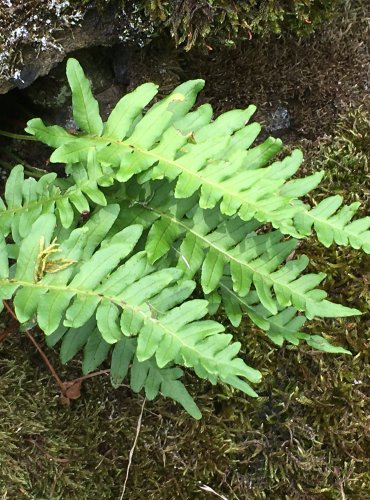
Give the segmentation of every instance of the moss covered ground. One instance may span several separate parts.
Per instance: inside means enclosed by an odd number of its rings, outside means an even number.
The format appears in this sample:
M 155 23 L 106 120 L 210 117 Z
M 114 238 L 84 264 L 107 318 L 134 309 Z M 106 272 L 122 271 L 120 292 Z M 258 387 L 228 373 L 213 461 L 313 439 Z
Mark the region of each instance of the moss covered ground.
M 351 350 L 353 357 L 323 354 L 306 347 L 274 347 L 261 332 L 246 321 L 234 334 L 243 341 L 245 360 L 262 371 L 264 378 L 258 389 L 261 398 L 252 400 L 223 386 L 212 387 L 188 375 L 188 385 L 205 417 L 199 422 L 193 421 L 175 405 L 163 399 L 145 403 L 142 424 L 130 471 L 125 498 L 131 499 L 205 499 L 217 497 L 206 486 L 228 499 L 365 499 L 370 497 L 369 387 L 370 327 L 370 258 L 354 250 L 332 248 L 325 250 L 312 239 L 299 249 L 310 256 L 312 269 L 325 270 L 328 275 L 324 285 L 333 299 L 365 311 L 364 316 L 335 321 L 319 320 L 311 323 L 310 329 Z M 286 104 L 291 115 L 291 126 L 281 133 L 287 145 L 303 147 L 306 156 L 305 171 L 326 168 L 327 178 L 314 197 L 339 193 L 348 201 L 360 200 L 368 212 L 370 204 L 369 149 L 370 126 L 369 101 L 366 93 L 369 65 L 366 50 L 366 2 L 354 2 L 339 19 L 305 43 L 286 37 L 242 47 L 232 52 L 217 52 L 205 57 L 195 51 L 187 54 L 172 50 L 167 42 L 150 47 L 137 61 L 143 79 L 152 79 L 170 86 L 178 80 L 200 75 L 207 78 L 207 86 L 203 98 L 210 101 L 218 112 L 255 102 L 263 120 L 278 102 Z M 106 500 L 120 498 L 143 399 L 123 386 L 114 392 L 104 375 L 84 382 L 81 397 L 65 407 L 61 404 L 57 386 L 29 340 L 18 332 L 8 316 L 2 316 L 0 330 L 11 332 L 0 344 L 0 499 L 50 499 Z M 79 361 L 60 367 L 56 351 L 46 350 L 63 381 L 80 375 Z

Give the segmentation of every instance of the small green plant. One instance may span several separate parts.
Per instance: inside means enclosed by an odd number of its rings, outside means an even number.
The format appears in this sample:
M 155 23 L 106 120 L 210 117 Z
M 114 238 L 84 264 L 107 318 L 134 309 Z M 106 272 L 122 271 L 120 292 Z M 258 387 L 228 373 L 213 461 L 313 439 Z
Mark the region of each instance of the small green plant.
M 204 82 L 198 79 L 184 83 L 145 112 L 145 108 L 157 93 L 157 86 L 148 82 L 122 98 L 104 124 L 89 84 L 77 60 L 68 59 L 67 76 L 72 92 L 74 119 L 80 132 L 72 134 L 58 126 L 46 126 L 39 117 L 28 122 L 26 131 L 54 149 L 50 162 L 66 164 L 66 177 L 60 178 L 54 173 L 24 179 L 24 168 L 19 164 L 12 169 L 0 205 L 0 292 L 2 300 L 13 300 L 16 315 L 21 324 L 36 323 L 45 334 L 49 347 L 61 342 L 60 352 L 62 363 L 68 362 L 83 348 L 83 373 L 88 374 L 109 358 L 112 384 L 118 387 L 130 371 L 130 385 L 135 392 L 144 389 L 149 400 L 159 393 L 178 402 L 195 418 L 200 418 L 200 411 L 180 380 L 183 373 L 181 367 L 192 368 L 198 376 L 214 384 L 220 381 L 253 396 L 257 395 L 250 385 L 259 382 L 262 375 L 238 357 L 241 346 L 221 324 L 208 318 L 221 306 L 235 327 L 246 314 L 277 346 L 286 341 L 297 346 L 302 339 L 315 349 L 326 352 L 351 354 L 346 349 L 331 345 L 323 336 L 304 333 L 302 328 L 307 318 L 358 315 L 359 311 L 328 301 L 326 292 L 317 288 L 326 274 L 304 273 L 309 258 L 295 255 L 298 240 L 315 232 L 323 246 L 346 245 L 370 253 L 370 216 L 352 221 L 360 204 L 343 205 L 341 196 L 330 196 L 312 208 L 299 199 L 318 186 L 324 172 L 291 180 L 301 165 L 302 155 L 298 149 L 282 160 L 270 162 L 283 146 L 280 140 L 271 138 L 252 148 L 261 126 L 249 121 L 255 110 L 254 106 L 224 113 L 212 122 L 212 106 L 205 104 L 191 111 Z M 197 282 L 204 299 L 192 298 Z

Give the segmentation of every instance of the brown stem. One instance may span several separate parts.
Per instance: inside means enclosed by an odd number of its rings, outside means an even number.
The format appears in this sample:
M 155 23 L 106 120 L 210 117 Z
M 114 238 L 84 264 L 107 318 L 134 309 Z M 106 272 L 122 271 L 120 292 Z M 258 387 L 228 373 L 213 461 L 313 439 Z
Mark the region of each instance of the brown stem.
M 29 339 L 34 345 L 37 350 L 41 356 L 44 362 L 48 368 L 54 378 L 60 389 L 62 393 L 63 394 L 65 390 L 63 382 L 61 380 L 46 355 L 43 351 L 40 346 L 32 335 L 27 331 L 25 333 Z
M 15 321 L 18 323 L 18 320 L 15 314 L 12 309 L 7 303 L 5 300 L 3 300 L 3 304 L 4 306 Z
M 110 373 L 110 370 L 100 370 L 95 372 L 94 372 L 78 378 L 75 379 L 71 382 L 81 382 L 87 379 L 102 375 L 106 375 Z

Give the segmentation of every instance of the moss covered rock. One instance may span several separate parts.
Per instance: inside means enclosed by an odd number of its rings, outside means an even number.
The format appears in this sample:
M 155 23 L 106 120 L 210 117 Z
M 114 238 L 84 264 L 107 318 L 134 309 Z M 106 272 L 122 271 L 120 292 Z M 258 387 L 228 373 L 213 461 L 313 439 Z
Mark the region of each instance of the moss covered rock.
M 326 21 L 339 9 L 344 5 L 344 0 L 303 0 L 298 2 L 294 0 L 260 0 L 242 1 L 220 0 L 186 0 L 175 2 L 171 0 L 140 0 L 137 4 L 142 5 L 155 24 L 162 22 L 169 26 L 178 43 L 185 43 L 188 49 L 198 42 L 232 45 L 240 40 L 250 39 L 256 34 L 280 33 L 284 30 L 288 30 L 300 35 L 312 32 L 316 26 Z
M 165 30 L 170 31 L 177 44 L 182 44 L 188 49 L 197 44 L 208 46 L 213 45 L 233 45 L 239 40 L 250 39 L 256 34 L 279 33 L 287 29 L 299 35 L 312 32 L 318 24 L 322 23 L 344 4 L 344 0 L 303 0 L 299 2 L 292 0 L 266 0 L 243 2 L 236 2 L 229 0 L 185 0 L 181 1 L 163 0 L 138 0 L 134 1 L 118 0 L 4 0 L 0 3 L 0 94 L 14 87 L 25 88 L 39 76 L 47 74 L 56 63 L 63 60 L 69 52 L 86 47 L 101 45 L 109 46 L 121 42 L 142 45 L 156 35 Z

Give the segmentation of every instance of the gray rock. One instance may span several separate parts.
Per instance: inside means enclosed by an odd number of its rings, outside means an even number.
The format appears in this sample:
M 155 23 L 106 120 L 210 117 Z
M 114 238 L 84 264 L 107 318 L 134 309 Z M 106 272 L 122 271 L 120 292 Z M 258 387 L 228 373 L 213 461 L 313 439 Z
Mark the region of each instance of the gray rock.
M 111 2 L 108 7 L 101 11 L 95 8 L 87 8 L 83 11 L 75 11 L 63 17 L 63 9 L 70 3 L 62 0 L 46 0 L 40 3 L 44 17 L 38 15 L 35 8 L 31 19 L 19 16 L 19 24 L 17 25 L 16 9 L 21 9 L 28 1 L 13 6 L 11 2 L 5 5 L 3 0 L 0 0 L 0 94 L 5 93 L 14 87 L 25 88 L 30 85 L 39 77 L 47 74 L 70 53 L 83 48 L 98 46 L 110 46 L 120 43 L 136 46 L 142 46 L 150 40 L 153 33 L 153 26 L 136 12 L 133 4 L 130 11 L 125 11 L 119 6 L 119 2 Z M 45 4 L 52 6 L 54 10 L 45 15 Z M 11 32 L 5 33 L 8 23 L 12 23 Z M 57 15 L 59 11 L 60 21 Z M 58 12 L 54 11 L 58 7 Z
M 269 114 L 267 118 L 265 127 L 268 133 L 272 133 L 280 131 L 289 129 L 291 125 L 291 120 L 289 112 L 286 106 L 282 104 L 278 104 Z

